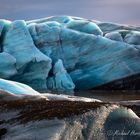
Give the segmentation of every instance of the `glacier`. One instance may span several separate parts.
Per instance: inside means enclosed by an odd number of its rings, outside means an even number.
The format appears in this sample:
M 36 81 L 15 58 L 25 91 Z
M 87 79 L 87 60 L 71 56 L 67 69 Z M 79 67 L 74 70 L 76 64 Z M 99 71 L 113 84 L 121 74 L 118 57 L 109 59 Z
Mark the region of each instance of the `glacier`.
M 140 28 L 131 26 L 115 24 L 116 23 L 108 23 L 85 19 L 76 17 L 68 16 L 62 16 L 54 17 L 56 16 L 46 18 L 28 21 L 21 20 L 11 21 L 1 19 L 0 22 L 0 78 L 18 82 L 23 83 L 27 85 L 40 92 L 53 91 L 67 91 L 69 92 L 77 89 L 82 90 L 95 88 L 111 82 L 117 80 L 133 76 L 140 74 Z

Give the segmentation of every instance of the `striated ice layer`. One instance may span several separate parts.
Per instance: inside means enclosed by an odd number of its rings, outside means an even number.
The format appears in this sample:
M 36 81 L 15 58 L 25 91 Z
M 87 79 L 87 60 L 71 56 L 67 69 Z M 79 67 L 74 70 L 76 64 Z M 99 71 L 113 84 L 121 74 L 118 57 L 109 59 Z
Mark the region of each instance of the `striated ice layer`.
M 14 94 L 17 95 L 15 94 L 19 95 L 23 95 L 21 94 L 26 95 L 41 95 L 36 91 L 34 90 L 30 87 L 26 85 L 21 83 L 8 80 L 0 79 L 0 92 L 7 92 L 14 95 Z M 1 98 L 1 93 L 0 96 Z
M 18 20 L 12 22 L 4 20 L 0 20 L 0 46 L 1 50 L 0 57 L 0 78 L 8 79 L 26 84 L 38 91 L 43 92 L 47 90 L 62 91 L 71 91 L 75 89 L 89 89 L 97 87 L 116 80 L 128 77 L 135 75 L 140 74 L 140 33 L 139 28 L 128 26 L 121 25 L 110 23 L 104 23 L 75 17 L 63 16 L 59 17 L 52 17 L 41 19 L 29 21 Z

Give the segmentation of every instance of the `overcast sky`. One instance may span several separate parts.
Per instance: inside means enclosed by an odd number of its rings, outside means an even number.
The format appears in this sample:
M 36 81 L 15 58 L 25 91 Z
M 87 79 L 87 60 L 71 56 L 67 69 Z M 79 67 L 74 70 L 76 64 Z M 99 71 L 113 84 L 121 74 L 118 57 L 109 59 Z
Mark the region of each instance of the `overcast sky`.
M 67 15 L 76 16 L 97 20 L 104 21 L 108 21 L 126 24 L 130 24 L 140 26 L 140 0 L 0 0 L 0 18 L 8 19 L 12 20 L 19 19 L 24 19 L 26 20 L 39 18 L 56 15 Z

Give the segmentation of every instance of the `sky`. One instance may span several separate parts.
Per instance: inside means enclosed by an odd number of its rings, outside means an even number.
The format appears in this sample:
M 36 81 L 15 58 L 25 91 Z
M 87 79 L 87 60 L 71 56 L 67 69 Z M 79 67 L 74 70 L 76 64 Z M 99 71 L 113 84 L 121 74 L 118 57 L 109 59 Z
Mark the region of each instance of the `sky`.
M 75 16 L 90 19 L 102 21 L 116 22 L 117 23 L 133 25 L 140 26 L 140 0 L 0 0 L 0 18 L 3 19 L 7 19 L 11 20 L 22 19 L 28 20 L 46 17 L 50 16 L 65 15 Z

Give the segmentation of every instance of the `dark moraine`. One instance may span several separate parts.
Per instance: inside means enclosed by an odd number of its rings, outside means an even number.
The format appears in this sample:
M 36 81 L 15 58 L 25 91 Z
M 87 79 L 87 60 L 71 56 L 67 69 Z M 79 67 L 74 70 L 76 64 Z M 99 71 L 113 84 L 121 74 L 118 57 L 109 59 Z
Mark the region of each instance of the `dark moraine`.
M 65 96 L 70 100 L 62 99 L 64 100 L 57 99 L 53 100 L 46 94 L 33 96 L 29 95 L 25 96 L 19 98 L 13 95 L 9 95 L 9 99 L 5 91 L 7 98 L 2 97 L 0 104 L 0 136 L 2 140 L 36 140 L 34 139 L 41 140 L 48 140 L 57 139 L 62 140 L 67 139 L 71 140 L 75 139 L 80 140 L 88 140 L 95 139 L 100 140 L 118 138 L 128 139 L 130 138 L 134 140 L 139 140 L 140 136 L 138 134 L 134 135 L 121 136 L 115 135 L 115 130 L 130 131 L 134 131 L 138 133 L 140 130 L 140 119 L 132 110 L 128 108 L 129 104 L 128 102 L 114 103 L 106 103 L 98 101 L 87 101 L 83 97 L 81 101 L 75 96 Z M 110 130 L 112 130 L 113 134 L 109 134 Z M 57 97 L 61 97 L 61 95 L 57 95 Z M 76 99 L 72 100 L 69 99 Z

